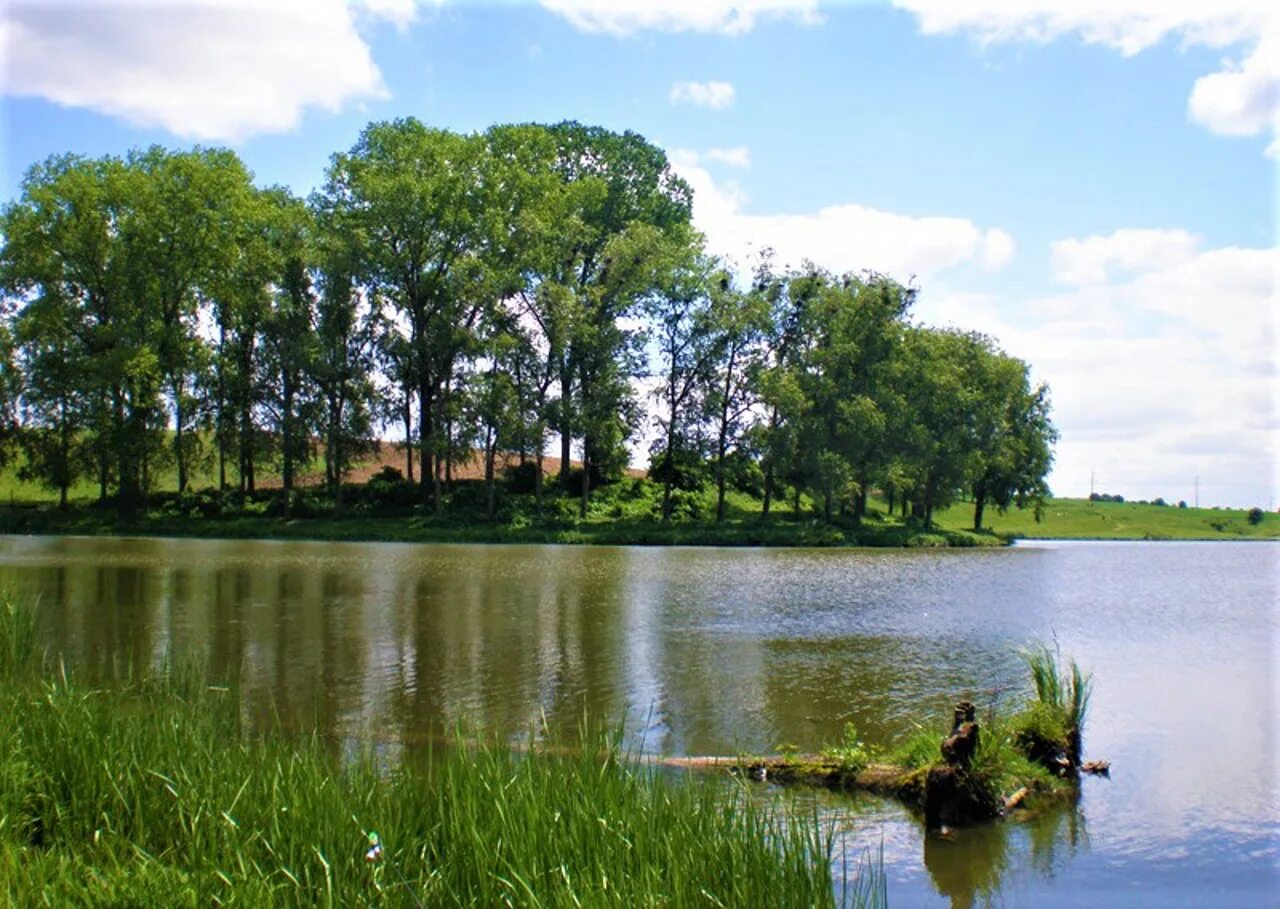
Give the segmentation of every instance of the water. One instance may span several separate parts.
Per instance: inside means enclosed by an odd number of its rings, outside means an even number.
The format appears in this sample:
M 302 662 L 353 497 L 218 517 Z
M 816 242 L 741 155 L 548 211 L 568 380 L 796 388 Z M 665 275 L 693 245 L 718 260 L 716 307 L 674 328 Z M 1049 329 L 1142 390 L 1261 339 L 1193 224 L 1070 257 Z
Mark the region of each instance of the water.
M 520 736 L 542 717 L 555 729 L 573 730 L 584 713 L 626 721 L 633 743 L 664 754 L 721 754 L 774 749 L 786 743 L 810 751 L 836 740 L 851 720 L 870 742 L 891 746 L 920 724 L 940 721 L 957 697 L 1011 699 L 1024 682 L 1017 647 L 1052 639 L 1094 673 L 1095 689 L 1085 755 L 1114 762 L 1111 780 L 1085 779 L 1079 804 L 1032 820 L 961 831 L 952 842 L 925 836 L 918 822 L 887 800 L 810 795 L 847 834 L 848 861 L 883 845 L 891 905 L 1270 906 L 1280 901 L 1280 793 L 1277 782 L 1280 628 L 1277 599 L 1280 545 L 1268 543 L 1060 543 L 973 552 L 676 549 L 304 543 L 0 537 L 0 585 L 38 597 L 45 641 L 96 677 L 109 678 L 129 664 L 157 664 L 172 654 L 199 655 L 242 681 L 247 719 L 408 748 L 451 733 L 461 724 Z

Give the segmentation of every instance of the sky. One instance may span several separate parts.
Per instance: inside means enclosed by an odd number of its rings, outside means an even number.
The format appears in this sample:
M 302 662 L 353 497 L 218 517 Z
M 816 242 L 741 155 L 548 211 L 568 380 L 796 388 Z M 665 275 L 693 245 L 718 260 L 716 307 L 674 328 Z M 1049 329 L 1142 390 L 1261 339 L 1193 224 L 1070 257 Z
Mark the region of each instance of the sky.
M 1280 506 L 1280 399 L 1277 213 L 1280 209 L 1280 14 L 1258 0 L 928 0 L 829 2 L 822 0 L 271 0 L 219 2 L 0 0 L 0 201 L 18 197 L 25 169 L 53 153 L 118 154 L 139 146 L 227 145 L 238 152 L 262 184 L 283 184 L 304 195 L 321 184 L 330 154 L 350 148 L 368 121 L 413 116 L 433 126 L 473 132 L 501 122 L 576 120 L 639 133 L 661 146 L 695 191 L 694 218 L 712 250 L 740 261 L 768 246 L 782 265 L 808 260 L 837 271 L 875 269 L 918 284 L 917 321 L 988 332 L 1050 386 L 1060 439 L 1050 485 L 1057 495 L 1120 494 L 1130 499 L 1197 500 L 1202 506 Z

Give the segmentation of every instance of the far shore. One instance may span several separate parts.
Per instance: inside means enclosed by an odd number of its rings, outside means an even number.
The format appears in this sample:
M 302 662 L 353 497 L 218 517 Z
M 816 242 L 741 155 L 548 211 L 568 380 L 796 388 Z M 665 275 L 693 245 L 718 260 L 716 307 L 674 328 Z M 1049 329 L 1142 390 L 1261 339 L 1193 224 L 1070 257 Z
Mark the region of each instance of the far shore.
M 758 503 L 739 497 L 723 522 L 699 515 L 665 522 L 629 507 L 626 493 L 615 496 L 618 501 L 579 520 L 569 498 L 550 498 L 538 515 L 529 496 L 489 520 L 472 507 L 438 515 L 415 503 L 379 509 L 357 499 L 335 515 L 300 505 L 292 515 L 280 514 L 269 498 L 206 514 L 197 508 L 204 499 L 168 497 L 147 514 L 122 522 L 113 510 L 82 501 L 62 511 L 50 502 L 0 505 L 0 532 L 14 534 L 166 537 L 380 542 L 763 547 L 965 548 L 1006 546 L 1017 540 L 1070 541 L 1228 541 L 1280 539 L 1280 517 L 1270 513 L 1254 525 L 1243 510 L 1202 509 L 1070 499 L 1048 499 L 1040 510 L 1040 521 L 1030 509 L 988 510 L 985 529 L 973 532 L 971 507 L 961 502 L 940 513 L 933 526 L 885 515 L 885 503 L 875 501 L 861 523 L 846 517 L 824 522 L 803 506 L 797 515 L 788 503 L 763 519 Z M 632 479 L 637 488 L 650 484 Z

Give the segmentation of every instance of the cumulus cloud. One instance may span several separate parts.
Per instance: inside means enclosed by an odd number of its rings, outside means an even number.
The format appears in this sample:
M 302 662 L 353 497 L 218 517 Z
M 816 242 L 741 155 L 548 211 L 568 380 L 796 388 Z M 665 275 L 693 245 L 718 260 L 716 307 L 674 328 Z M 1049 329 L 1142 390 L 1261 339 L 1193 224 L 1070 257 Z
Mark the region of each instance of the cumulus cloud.
M 85 108 L 145 127 L 159 127 L 183 138 L 236 141 L 256 133 L 294 129 L 307 109 L 337 111 L 352 100 L 385 98 L 387 91 L 369 48 L 356 29 L 357 14 L 406 26 L 417 12 L 413 0 L 272 0 L 251 4 L 228 0 L 193 0 L 174 5 L 144 0 L 126 3 L 86 0 L 76 3 L 11 2 L 0 15 L 0 45 L 3 49 L 2 91 L 6 95 L 40 97 L 65 106 Z
M 720 163 L 731 167 L 742 168 L 750 168 L 750 156 L 749 149 L 743 145 L 729 148 L 722 148 L 714 147 L 707 150 L 705 155 L 708 160 Z
M 818 0 L 540 0 L 543 7 L 564 17 L 575 27 L 583 31 L 625 35 L 644 30 L 711 32 L 739 35 L 753 29 L 758 21 L 770 19 L 795 21 L 808 24 L 818 21 Z
M 1153 254 L 1127 258 L 1123 274 L 1109 267 L 1069 291 L 1038 299 L 1009 301 L 974 295 L 927 302 L 931 313 L 945 309 L 956 322 L 994 334 L 1010 352 L 1027 360 L 1053 390 L 1055 420 L 1062 433 L 1052 484 L 1059 495 L 1087 494 L 1090 471 L 1096 472 L 1100 489 L 1138 498 L 1190 499 L 1193 477 L 1201 476 L 1202 502 L 1238 506 L 1265 505 L 1269 496 L 1280 496 L 1280 404 L 1277 400 L 1277 277 L 1280 273 L 1280 249 L 1225 247 L 1205 250 L 1183 230 L 1126 230 L 1104 237 L 1066 239 L 1052 245 L 1055 250 L 1133 251 L 1132 237 L 1169 240 L 1166 250 L 1157 242 L 1146 247 Z
M 970 32 L 984 42 L 1025 41 L 1046 42 L 1074 34 L 1087 43 L 1102 44 L 1130 57 L 1169 38 L 1186 45 L 1233 51 L 1219 71 L 1197 79 L 1188 101 L 1188 115 L 1215 133 L 1232 136 L 1255 136 L 1269 131 L 1273 137 L 1267 153 L 1280 155 L 1280 70 L 1280 7 L 1272 0 L 1107 0 L 971 0 L 962 4 L 945 0 L 893 0 L 893 4 L 914 14 L 924 34 Z
M 1193 256 L 1199 241 L 1194 235 L 1182 230 L 1138 229 L 1123 229 L 1106 236 L 1094 235 L 1083 238 L 1068 238 L 1051 244 L 1052 277 L 1058 282 L 1070 284 L 1091 284 L 1105 282 L 1116 273 L 1129 273 L 1174 266 Z
M 669 94 L 669 100 L 674 104 L 687 104 L 716 110 L 726 108 L 734 103 L 736 95 L 734 86 L 728 82 L 714 80 L 705 82 L 689 81 L 678 81 L 672 85 Z
M 836 272 L 872 269 L 905 281 L 914 276 L 925 277 L 952 266 L 970 261 L 990 270 L 1007 265 L 1013 253 L 1013 239 L 1000 229 L 982 229 L 965 218 L 934 216 L 914 217 L 852 204 L 833 205 L 808 213 L 750 214 L 744 211 L 746 196 L 734 182 L 717 182 L 695 154 L 683 150 L 671 153 L 673 167 L 694 189 L 694 223 L 707 237 L 709 249 L 744 266 L 762 250 L 771 249 L 779 266 L 799 266 L 805 260 Z

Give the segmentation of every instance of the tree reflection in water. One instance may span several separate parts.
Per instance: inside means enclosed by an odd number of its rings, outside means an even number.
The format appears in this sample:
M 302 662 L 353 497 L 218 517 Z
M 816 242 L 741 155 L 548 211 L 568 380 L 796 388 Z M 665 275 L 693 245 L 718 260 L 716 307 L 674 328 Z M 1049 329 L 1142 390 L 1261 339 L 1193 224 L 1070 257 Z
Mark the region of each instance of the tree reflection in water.
M 1085 817 L 1077 801 L 1069 805 L 1049 807 L 1024 817 L 953 831 L 947 837 L 931 831 L 924 838 L 923 861 L 937 891 L 950 899 L 953 909 L 1001 904 L 1002 885 L 1026 871 L 1048 878 L 1054 877 L 1065 860 L 1089 846 Z

